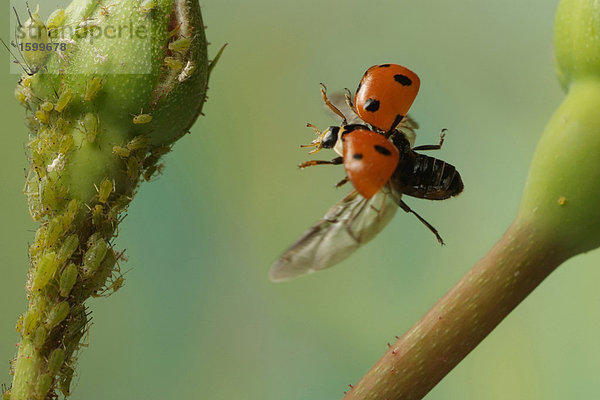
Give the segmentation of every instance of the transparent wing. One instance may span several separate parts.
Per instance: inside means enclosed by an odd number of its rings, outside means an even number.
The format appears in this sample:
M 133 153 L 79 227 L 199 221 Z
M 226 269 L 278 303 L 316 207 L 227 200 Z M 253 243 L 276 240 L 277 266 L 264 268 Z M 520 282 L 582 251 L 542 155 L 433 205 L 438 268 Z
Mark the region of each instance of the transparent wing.
M 397 203 L 387 191 L 383 190 L 374 195 L 371 199 L 365 199 L 354 190 L 335 205 L 316 223 L 312 226 L 275 261 L 270 270 L 269 275 L 270 279 L 275 282 L 283 281 L 333 266 L 348 257 L 362 245 L 368 242 L 384 228 L 392 218 L 398 209 Z
M 355 124 L 364 123 L 360 118 L 348 105 L 345 100 L 345 92 L 333 92 L 332 94 L 328 95 L 329 99 L 333 105 L 341 111 L 344 116 L 346 116 L 348 124 Z M 339 116 L 334 113 L 324 104 L 324 108 L 326 109 L 327 113 L 339 120 Z

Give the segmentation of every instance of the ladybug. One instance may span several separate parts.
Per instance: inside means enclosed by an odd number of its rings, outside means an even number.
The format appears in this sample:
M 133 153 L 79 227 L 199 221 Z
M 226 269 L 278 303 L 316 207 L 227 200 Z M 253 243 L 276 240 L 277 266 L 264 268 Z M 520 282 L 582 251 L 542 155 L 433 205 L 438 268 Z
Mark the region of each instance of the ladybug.
M 382 132 L 392 132 L 405 117 L 417 95 L 420 85 L 419 77 L 412 71 L 407 68 L 397 64 L 381 64 L 369 68 L 363 76 L 358 86 L 354 99 L 354 110 L 362 120 Z
M 343 164 L 347 177 L 337 184 L 340 186 L 349 180 L 362 197 L 368 199 L 372 197 L 388 182 L 397 167 L 400 157 L 399 151 L 390 140 L 380 133 L 372 131 L 369 127 L 363 124 L 348 124 L 344 115 L 328 99 L 326 93 L 326 87 L 322 85 L 321 93 L 325 103 L 334 112 L 343 118 L 342 126 L 331 126 L 322 132 L 315 126 L 311 124 L 306 125 L 315 129 L 318 137 L 309 144 L 301 147 L 317 146 L 310 154 L 318 152 L 322 148 L 334 149 L 340 156 L 330 161 L 318 160 L 308 161 L 300 165 L 300 168 L 316 165 L 329 164 Z

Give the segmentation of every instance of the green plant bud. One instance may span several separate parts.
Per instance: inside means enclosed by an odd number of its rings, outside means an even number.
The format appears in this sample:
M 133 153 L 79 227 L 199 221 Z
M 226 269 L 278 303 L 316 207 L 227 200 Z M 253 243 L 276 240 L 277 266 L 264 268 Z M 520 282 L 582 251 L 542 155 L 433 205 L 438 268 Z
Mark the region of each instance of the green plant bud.
M 36 390 L 39 397 L 41 399 L 45 398 L 52 384 L 52 377 L 50 374 L 47 373 L 40 375 L 38 379 Z
M 72 234 L 67 237 L 64 241 L 58 252 L 58 258 L 60 262 L 64 262 L 68 260 L 71 256 L 77 249 L 79 245 L 79 239 L 76 234 Z
M 65 351 L 61 348 L 55 348 L 50 354 L 48 361 L 48 368 L 49 372 L 53 375 L 57 374 L 60 369 L 65 361 L 66 355 Z
M 46 321 L 46 325 L 49 330 L 61 323 L 68 315 L 70 310 L 70 304 L 66 301 L 62 301 L 50 309 Z
M 77 266 L 73 263 L 71 263 L 65 268 L 61 274 L 59 285 L 59 293 L 61 297 L 68 297 L 77 280 L 78 274 L 78 270 Z
M 50 252 L 45 254 L 41 257 L 35 270 L 35 272 L 32 289 L 35 292 L 41 290 L 50 280 L 58 268 L 59 264 L 57 257 L 55 252 Z

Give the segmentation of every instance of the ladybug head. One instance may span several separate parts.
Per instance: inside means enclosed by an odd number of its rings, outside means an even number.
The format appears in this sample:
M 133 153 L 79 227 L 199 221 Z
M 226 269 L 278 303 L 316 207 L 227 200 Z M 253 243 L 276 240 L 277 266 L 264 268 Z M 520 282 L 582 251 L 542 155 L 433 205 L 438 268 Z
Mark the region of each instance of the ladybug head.
M 317 134 L 317 138 L 313 140 L 310 144 L 305 145 L 301 145 L 301 147 L 317 147 L 308 154 L 313 154 L 319 151 L 323 148 L 329 149 L 334 148 L 339 139 L 340 126 L 331 126 L 323 131 L 319 131 L 317 127 L 311 124 L 307 124 L 307 126 L 313 128 Z

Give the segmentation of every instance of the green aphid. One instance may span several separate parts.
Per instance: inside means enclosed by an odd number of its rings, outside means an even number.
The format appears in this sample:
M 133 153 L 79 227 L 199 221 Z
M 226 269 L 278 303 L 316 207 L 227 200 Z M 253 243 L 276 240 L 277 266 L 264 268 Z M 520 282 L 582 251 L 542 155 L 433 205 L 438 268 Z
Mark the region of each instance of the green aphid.
M 70 102 L 72 97 L 72 93 L 71 89 L 67 88 L 60 94 L 60 95 L 54 108 L 58 112 L 62 112 Z
M 67 205 L 65 213 L 63 219 L 63 228 L 67 231 L 77 216 L 80 209 L 80 201 L 76 199 L 71 199 Z
M 108 179 L 104 179 L 100 185 L 98 189 L 98 201 L 101 203 L 105 204 L 107 201 L 114 188 L 113 183 L 112 181 Z
M 50 252 L 44 254 L 41 256 L 34 273 L 34 276 L 32 290 L 35 292 L 40 291 L 50 280 L 58 268 L 59 262 L 55 252 Z
M 57 29 L 60 27 L 62 27 L 65 21 L 66 17 L 66 13 L 64 9 L 57 9 L 51 13 L 47 19 L 46 23 L 46 27 L 50 32 L 52 35 L 52 31 Z
M 94 274 L 94 272 L 98 269 L 108 250 L 108 245 L 104 239 L 98 239 L 95 243 L 90 246 L 86 252 L 83 259 L 83 271 L 84 275 L 88 277 Z
M 168 45 L 168 49 L 172 51 L 179 52 L 183 52 L 187 51 L 190 47 L 192 41 L 188 38 L 181 38 L 176 40 L 169 43 Z
M 51 247 L 55 245 L 63 234 L 64 232 L 63 227 L 63 223 L 62 218 L 58 217 L 53 217 L 49 222 L 47 226 L 47 230 L 45 236 L 45 246 Z
M 66 301 L 62 301 L 53 307 L 49 312 L 46 321 L 46 325 L 48 329 L 52 329 L 63 321 L 68 315 L 70 310 L 70 304 Z
M 65 397 L 67 397 L 71 394 L 70 390 L 70 386 L 75 370 L 71 367 L 67 367 L 61 370 L 59 386 L 61 391 Z
M 26 312 L 24 319 L 23 326 L 23 336 L 27 337 L 33 333 L 37 326 L 40 316 L 40 312 L 37 308 L 33 307 Z
M 113 147 L 113 154 L 117 155 L 119 157 L 124 158 L 129 157 L 130 153 L 130 150 L 126 147 L 116 145 L 114 146 Z
M 83 128 L 86 135 L 87 142 L 93 143 L 95 140 L 98 133 L 98 118 L 96 114 L 89 112 L 84 117 L 82 121 L 80 122 Z
M 104 220 L 104 207 L 100 204 L 96 204 L 92 210 L 92 222 L 94 226 L 99 227 L 103 224 Z
M 47 226 L 42 226 L 37 230 L 34 241 L 30 247 L 30 253 L 31 257 L 36 257 L 38 256 L 40 251 L 44 248 L 45 239 L 45 235 L 47 230 Z
M 128 157 L 126 164 L 127 170 L 127 174 L 129 179 L 134 180 L 138 177 L 140 170 L 140 162 L 138 158 L 136 157 L 130 157 L 129 159 Z
M 140 11 L 143 13 L 141 14 L 146 14 L 156 7 L 156 1 L 152 0 L 142 0 L 140 4 Z
M 50 115 L 49 113 L 45 111 L 40 109 L 35 112 L 35 116 L 37 120 L 39 123 L 44 124 L 48 124 L 50 121 Z
M 177 58 L 173 57 L 166 57 L 164 60 L 166 66 L 170 69 L 177 71 L 181 70 L 183 67 L 183 61 Z
M 88 80 L 86 87 L 84 98 L 84 100 L 89 101 L 91 101 L 97 94 L 101 88 L 102 86 L 102 80 L 98 77 L 93 77 Z
M 65 298 L 69 295 L 75 284 L 77 280 L 78 274 L 78 270 L 77 266 L 73 263 L 71 263 L 62 271 L 59 283 L 59 293 L 61 297 Z
M 133 120 L 132 120 L 134 124 L 146 124 L 151 122 L 152 120 L 152 116 L 149 114 L 141 114 L 143 113 L 136 115 L 133 116 Z
M 26 63 L 30 70 L 26 72 L 32 76 L 44 66 L 50 53 L 46 48 L 50 41 L 47 29 L 44 23 L 39 16 L 39 5 L 35 12 L 31 12 L 28 7 L 30 18 L 22 25 L 18 26 L 20 40 L 19 41 L 22 46 L 21 52 Z
M 40 105 L 40 109 L 46 112 L 49 112 L 53 110 L 54 108 L 54 104 L 50 102 L 46 101 Z
M 48 335 L 48 331 L 43 325 L 39 325 L 41 326 L 38 326 L 35 332 L 33 339 L 33 343 L 35 348 L 40 349 L 45 343 Z
M 63 154 L 67 154 L 73 147 L 73 139 L 71 135 L 65 135 L 61 137 L 59 144 L 59 153 Z
M 61 348 L 55 348 L 50 354 L 48 361 L 48 370 L 52 375 L 56 375 L 62 366 L 65 360 L 66 356 L 65 351 Z
M 68 260 L 73 254 L 77 249 L 79 245 L 79 239 L 76 234 L 72 234 L 67 237 L 64 241 L 58 252 L 58 258 L 60 262 L 64 262 Z
M 148 140 L 147 136 L 143 135 L 139 135 L 130 140 L 127 144 L 127 148 L 132 151 L 138 150 L 139 149 L 143 149 L 147 148 L 148 144 Z
M 52 377 L 49 373 L 45 373 L 40 375 L 37 379 L 37 383 L 36 390 L 39 399 L 44 399 L 48 393 L 51 387 L 53 378 Z

